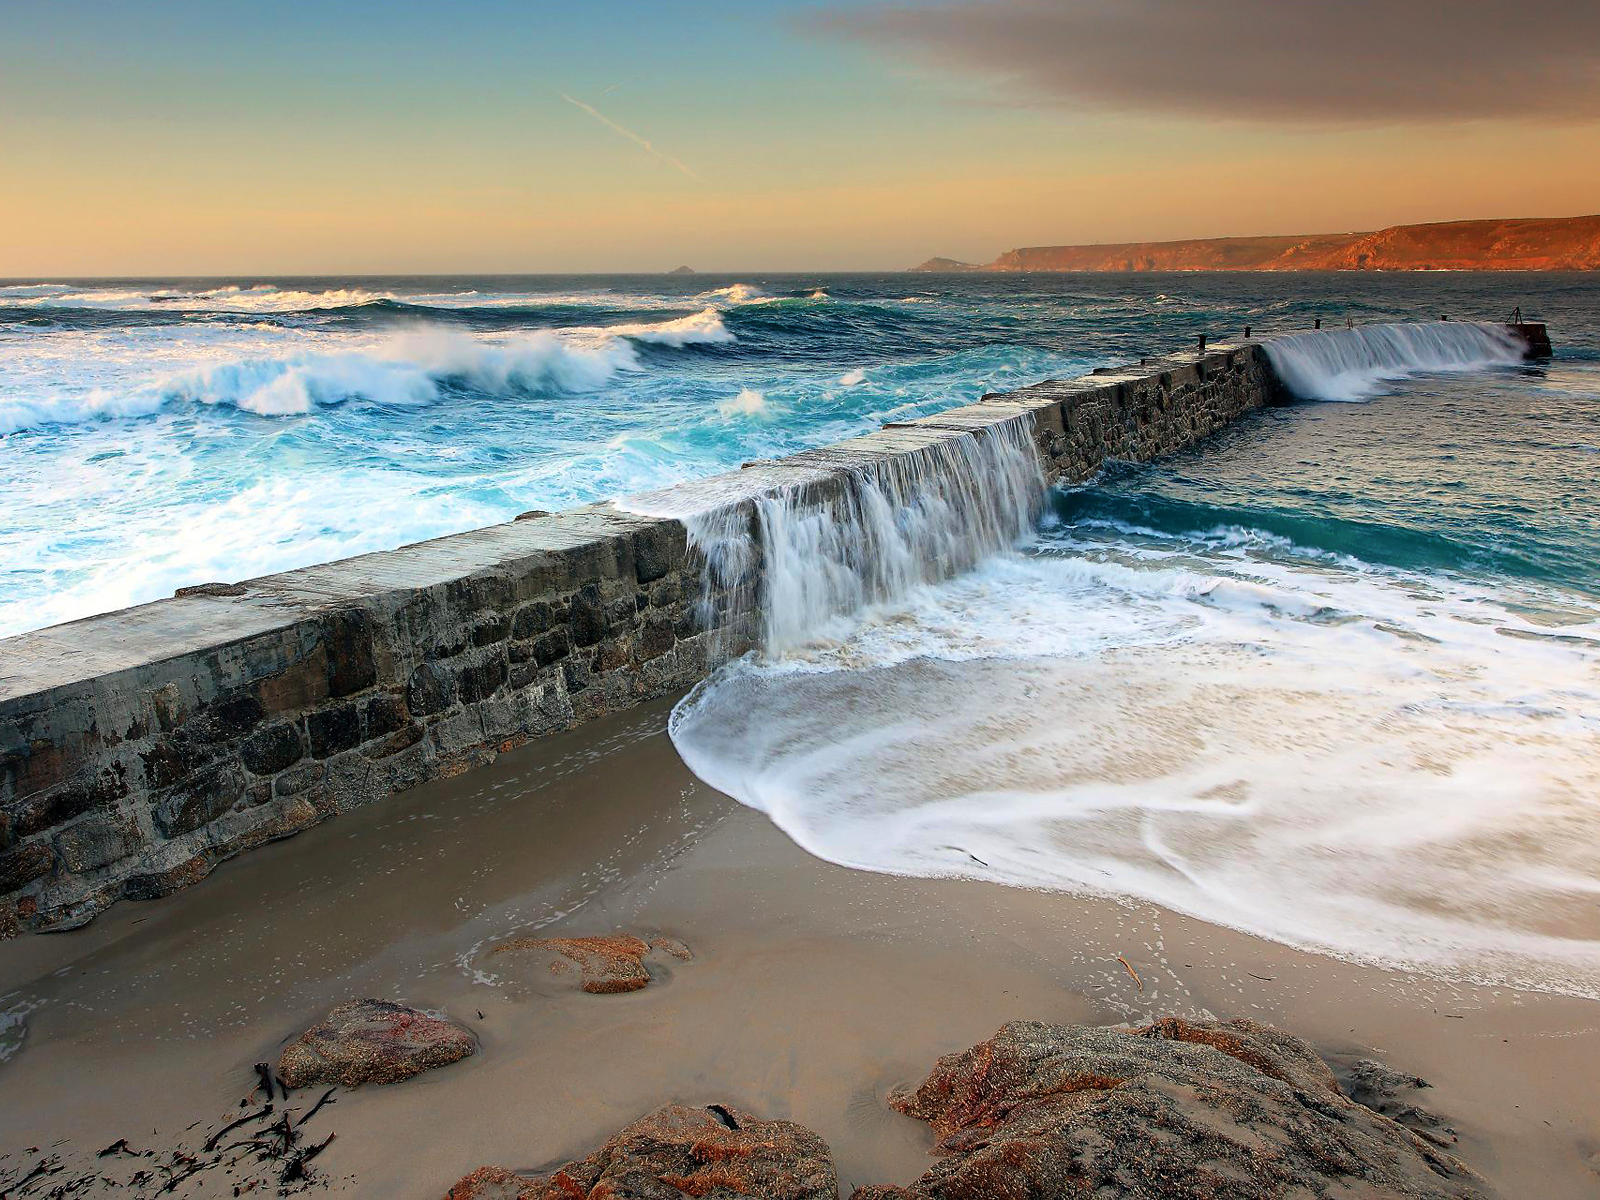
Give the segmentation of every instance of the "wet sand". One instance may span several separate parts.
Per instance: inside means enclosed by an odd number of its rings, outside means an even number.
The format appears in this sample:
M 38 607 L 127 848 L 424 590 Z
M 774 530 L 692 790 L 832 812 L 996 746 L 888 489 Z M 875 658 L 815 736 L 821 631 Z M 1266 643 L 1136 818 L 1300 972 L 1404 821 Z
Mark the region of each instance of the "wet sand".
M 438 1197 L 465 1172 L 486 1162 L 527 1169 L 586 1154 L 622 1125 L 666 1101 L 720 1102 L 813 1127 L 832 1145 L 843 1186 L 911 1180 L 928 1167 L 929 1132 L 881 1103 L 891 1085 L 921 1079 L 938 1055 L 973 1044 L 1010 1018 L 1105 1023 L 1168 1015 L 1250 1016 L 1289 1028 L 1332 1057 L 1373 1056 L 1433 1083 L 1422 1099 L 1461 1135 L 1455 1152 L 1509 1197 L 1588 1198 L 1600 1192 L 1600 1003 L 1455 984 L 1308 955 L 1159 910 L 967 882 L 908 879 L 851 871 L 808 857 L 763 818 L 702 785 L 683 767 L 666 736 L 662 703 L 520 749 L 487 769 L 429 785 L 245 856 L 184 893 L 151 904 L 121 904 L 85 929 L 0 944 L 0 1063 L 0 1173 L 49 1150 L 82 1164 L 118 1137 L 149 1145 L 176 1140 L 192 1122 L 229 1120 L 253 1081 L 251 1064 L 276 1058 L 281 1042 L 345 999 L 373 996 L 446 1011 L 480 1036 L 481 1054 L 402 1084 L 341 1094 L 318 1122 L 338 1137 L 316 1163 L 333 1189 L 371 1196 Z M 510 935 L 592 935 L 619 930 L 677 935 L 696 952 L 636 993 L 592 997 L 488 947 Z M 221 1182 L 201 1176 L 169 1195 L 217 1195 Z

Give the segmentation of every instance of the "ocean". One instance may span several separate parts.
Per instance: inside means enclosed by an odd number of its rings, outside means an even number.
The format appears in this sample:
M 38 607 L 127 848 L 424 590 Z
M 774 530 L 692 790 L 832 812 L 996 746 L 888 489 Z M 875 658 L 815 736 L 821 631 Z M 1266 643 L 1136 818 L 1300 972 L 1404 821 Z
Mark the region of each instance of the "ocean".
M 1157 904 L 1323 954 L 1471 979 L 1600 997 L 1600 481 L 1600 284 L 1575 275 L 898 275 L 89 281 L 0 283 L 0 633 L 9 634 L 165 596 L 183 584 L 234 580 L 506 520 L 522 511 L 618 497 L 836 440 L 1034 381 L 1254 331 L 1399 321 L 1543 319 L 1559 349 L 1548 363 L 1467 349 L 1359 353 L 1291 362 L 1303 402 L 1253 413 L 1196 450 L 1039 495 L 1026 521 L 953 580 L 904 579 L 810 623 L 802 610 L 765 651 L 728 665 L 678 705 L 670 732 L 689 767 L 826 860 L 880 872 L 973 879 Z

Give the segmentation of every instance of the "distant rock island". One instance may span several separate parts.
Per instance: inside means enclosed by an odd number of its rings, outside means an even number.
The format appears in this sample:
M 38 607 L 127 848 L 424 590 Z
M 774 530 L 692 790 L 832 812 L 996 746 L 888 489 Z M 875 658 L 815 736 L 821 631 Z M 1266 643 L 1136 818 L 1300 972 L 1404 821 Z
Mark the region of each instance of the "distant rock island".
M 671 275 L 692 275 L 696 274 L 694 269 L 686 265 L 681 265 L 667 273 Z
M 937 256 L 913 269 L 926 272 L 977 271 L 1142 272 L 1159 271 L 1253 271 L 1600 270 L 1600 215 L 1565 218 L 1478 220 L 1394 226 L 1374 232 L 1199 239 L 1178 241 L 1029 247 L 1009 250 L 989 264 L 977 265 Z

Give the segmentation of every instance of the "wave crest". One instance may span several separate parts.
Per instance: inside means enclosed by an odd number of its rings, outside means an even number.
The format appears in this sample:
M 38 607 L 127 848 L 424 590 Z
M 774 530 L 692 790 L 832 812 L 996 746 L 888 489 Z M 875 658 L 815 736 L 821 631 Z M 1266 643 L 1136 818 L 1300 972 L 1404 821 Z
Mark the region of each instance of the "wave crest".
M 0 399 L 0 435 L 42 426 L 151 415 L 173 400 L 230 407 L 264 416 L 291 416 L 354 401 L 378 407 L 413 407 L 436 403 L 446 385 L 462 386 L 494 396 L 589 392 L 602 386 L 622 372 L 643 371 L 638 344 L 676 348 L 730 343 L 736 340 L 713 308 L 660 323 L 569 330 L 567 337 L 543 330 L 502 342 L 488 342 L 439 326 L 419 326 L 368 349 L 255 357 L 185 370 L 132 390 L 101 389 L 40 399 L 24 398 Z

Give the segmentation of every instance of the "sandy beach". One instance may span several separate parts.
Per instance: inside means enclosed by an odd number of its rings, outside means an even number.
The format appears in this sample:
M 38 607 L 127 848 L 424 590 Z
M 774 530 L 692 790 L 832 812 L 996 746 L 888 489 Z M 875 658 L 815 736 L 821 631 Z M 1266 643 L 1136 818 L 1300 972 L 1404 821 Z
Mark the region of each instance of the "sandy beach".
M 682 764 L 665 734 L 668 705 L 657 704 L 513 751 L 490 768 L 414 790 L 228 864 L 199 885 L 153 904 L 122 904 L 79 932 L 23 938 L 0 949 L 0 1012 L 10 1012 L 0 1070 L 0 1181 L 16 1180 L 42 1155 L 91 1171 L 98 1151 L 120 1137 L 139 1147 L 177 1144 L 193 1123 L 229 1120 L 254 1082 L 252 1067 L 339 1002 L 370 995 L 447 1013 L 477 1033 L 480 1053 L 402 1084 L 341 1092 L 317 1122 L 338 1137 L 320 1158 L 319 1182 L 354 1194 L 429 1198 L 483 1163 L 527 1169 L 586 1155 L 619 1127 L 664 1102 L 721 1103 L 815 1128 L 833 1148 L 844 1195 L 853 1185 L 909 1182 L 930 1165 L 928 1128 L 885 1107 L 889 1087 L 922 1079 L 938 1055 L 969 1046 L 1015 1018 L 1105 1024 L 1169 1015 L 1256 1018 L 1305 1036 L 1335 1065 L 1368 1055 L 1433 1083 L 1425 1101 L 1460 1137 L 1453 1151 L 1507 1196 L 1591 1197 L 1600 1185 L 1600 1119 L 1592 1094 L 1600 1063 L 1600 1005 L 1572 998 L 1469 986 L 1311 956 L 1158 909 L 973 882 L 920 880 L 852 871 L 809 857 L 764 818 L 699 783 Z M 546 968 L 489 951 L 506 937 L 616 933 L 675 935 L 693 948 L 693 961 L 652 966 L 652 986 L 626 995 L 588 996 Z M 201 1175 L 172 1194 L 214 1195 L 219 1184 Z

